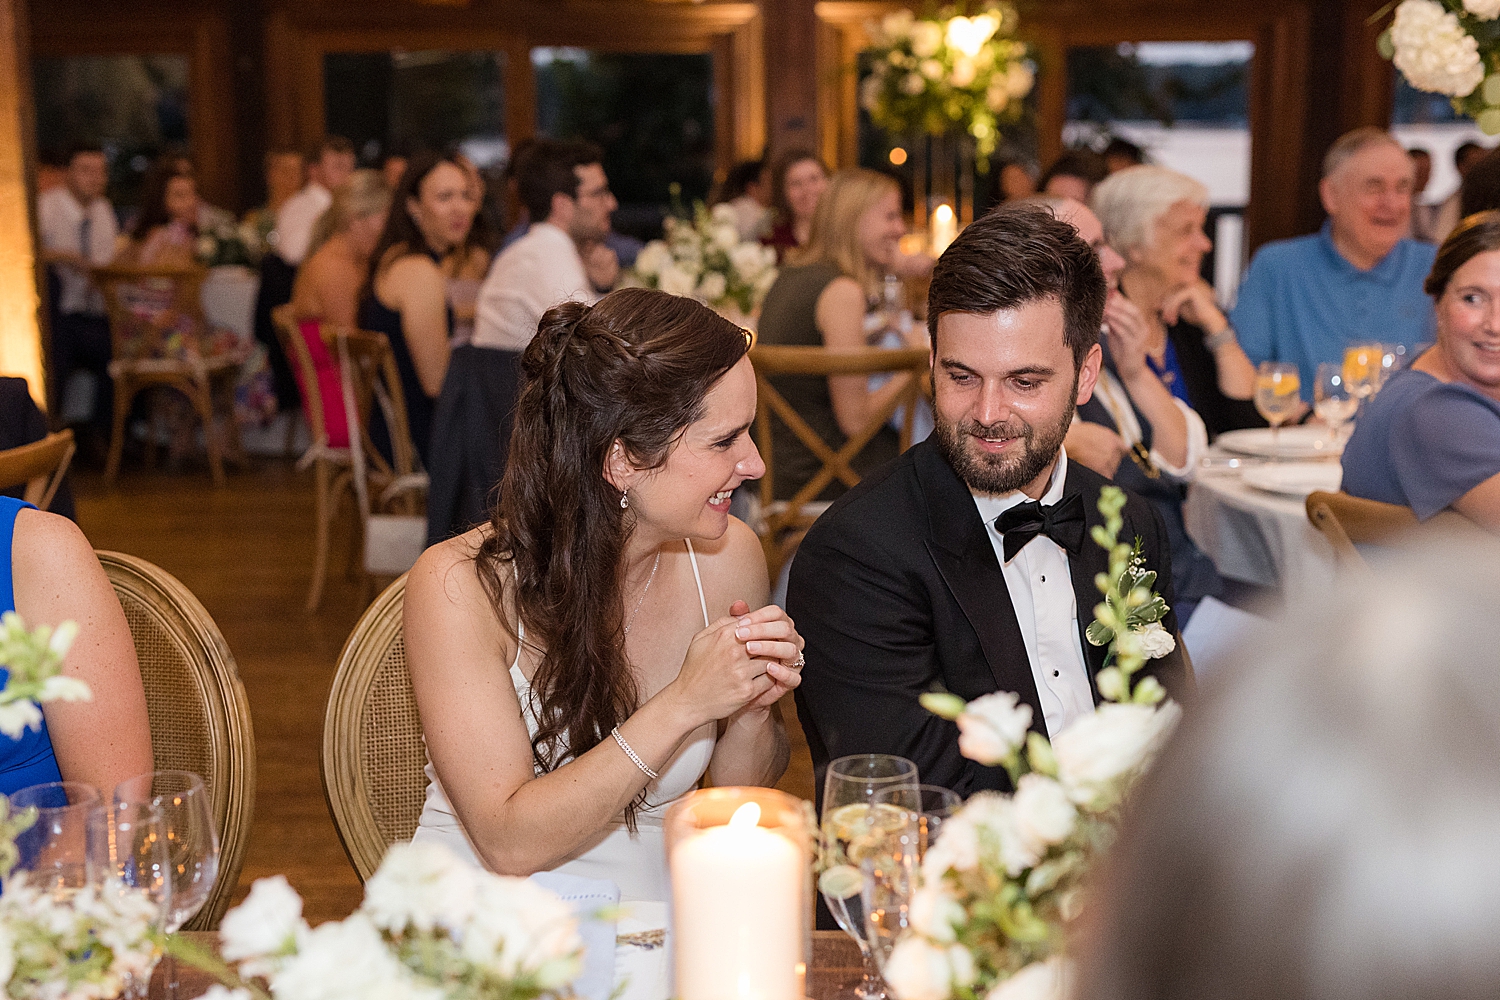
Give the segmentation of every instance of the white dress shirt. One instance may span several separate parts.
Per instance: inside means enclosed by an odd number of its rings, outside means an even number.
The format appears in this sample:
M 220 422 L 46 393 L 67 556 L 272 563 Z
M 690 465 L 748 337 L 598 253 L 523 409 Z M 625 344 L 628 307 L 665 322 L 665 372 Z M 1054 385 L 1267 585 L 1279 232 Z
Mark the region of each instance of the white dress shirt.
M 332 205 L 332 194 L 318 182 L 310 182 L 288 199 L 277 212 L 275 251 L 287 263 L 295 267 L 300 265 L 308 251 L 314 227 L 318 219 Z
M 1036 535 L 1008 563 L 1004 557 L 1003 534 L 995 528 L 995 520 L 1005 511 L 1031 498 L 1018 490 L 1000 496 L 973 491 L 974 500 L 1002 569 L 1039 696 L 1048 735 L 1053 738 L 1074 721 L 1094 711 L 1094 701 L 1080 634 L 1077 598 L 1073 586 L 1067 550 L 1045 535 Z M 1054 505 L 1062 499 L 1067 467 L 1066 453 L 1061 449 L 1050 484 L 1040 500 L 1043 505 Z
M 527 233 L 503 251 L 493 263 L 480 289 L 476 309 L 476 323 L 472 342 L 475 346 L 512 351 L 523 351 L 535 335 L 542 315 L 550 308 L 565 301 L 576 300 L 593 303 L 599 298 L 587 277 L 582 260 L 571 235 L 547 222 L 532 224 Z
M 118 226 L 112 206 L 106 198 L 100 197 L 84 207 L 66 186 L 45 191 L 38 199 L 38 221 L 42 246 L 45 251 L 77 254 L 97 266 L 108 265 L 115 255 Z M 59 311 L 64 314 L 82 314 L 103 315 L 105 308 L 101 293 L 93 286 L 90 276 L 74 266 L 57 265 L 61 288 Z M 86 219 L 89 245 L 82 245 Z

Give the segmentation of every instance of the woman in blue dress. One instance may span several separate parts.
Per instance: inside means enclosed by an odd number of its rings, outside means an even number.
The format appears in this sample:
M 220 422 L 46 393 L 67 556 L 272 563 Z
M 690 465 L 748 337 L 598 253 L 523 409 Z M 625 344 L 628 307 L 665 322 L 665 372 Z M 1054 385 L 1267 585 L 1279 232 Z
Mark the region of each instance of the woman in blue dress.
M 17 611 L 29 628 L 73 620 L 81 629 L 64 664 L 64 674 L 86 681 L 93 693 L 90 701 L 50 703 L 43 708 L 44 723 L 14 740 L 0 734 L 0 793 L 7 794 L 31 785 L 59 780 L 82 781 L 97 787 L 106 798 L 121 780 L 153 770 L 152 753 L 145 697 L 129 629 L 122 609 L 87 539 L 72 521 L 12 498 L 0 497 L 0 612 Z M 0 668 L 0 681 L 9 676 Z

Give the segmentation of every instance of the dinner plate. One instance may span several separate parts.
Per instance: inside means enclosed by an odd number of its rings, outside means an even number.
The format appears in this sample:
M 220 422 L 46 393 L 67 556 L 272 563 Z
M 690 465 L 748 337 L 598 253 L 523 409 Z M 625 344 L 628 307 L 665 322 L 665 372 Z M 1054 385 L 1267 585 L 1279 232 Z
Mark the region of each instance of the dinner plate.
M 1242 474 L 1242 481 L 1253 488 L 1280 495 L 1304 500 L 1313 491 L 1336 492 L 1340 487 L 1343 469 L 1335 463 L 1298 463 L 1265 465 L 1245 469 Z
M 1281 429 L 1279 439 L 1273 438 L 1273 431 L 1269 428 L 1246 429 L 1227 432 L 1216 438 L 1215 443 L 1228 450 L 1247 455 L 1296 459 L 1321 458 L 1341 455 L 1344 442 L 1334 440 L 1322 426 L 1295 426 Z

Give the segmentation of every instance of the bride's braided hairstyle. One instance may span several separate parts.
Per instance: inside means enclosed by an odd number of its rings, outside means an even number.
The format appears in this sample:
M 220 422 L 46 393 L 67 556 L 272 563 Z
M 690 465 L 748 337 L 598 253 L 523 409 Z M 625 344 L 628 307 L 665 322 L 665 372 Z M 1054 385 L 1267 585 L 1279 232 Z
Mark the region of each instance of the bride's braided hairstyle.
M 476 555 L 477 570 L 500 619 L 515 637 L 515 615 L 526 625 L 526 643 L 543 651 L 531 688 L 539 728 L 531 744 L 537 767 L 549 771 L 594 747 L 639 707 L 639 692 L 624 653 L 622 554 L 634 522 L 633 511 L 620 508 L 620 492 L 603 477 L 607 457 L 617 440 L 637 468 L 659 468 L 686 427 L 702 416 L 703 401 L 710 388 L 746 354 L 750 342 L 746 332 L 695 301 L 648 289 L 622 289 L 592 306 L 570 301 L 547 311 L 521 360 L 521 381 L 507 466 L 490 532 Z M 502 596 L 515 567 L 514 613 Z M 634 804 L 626 815 L 633 826 Z

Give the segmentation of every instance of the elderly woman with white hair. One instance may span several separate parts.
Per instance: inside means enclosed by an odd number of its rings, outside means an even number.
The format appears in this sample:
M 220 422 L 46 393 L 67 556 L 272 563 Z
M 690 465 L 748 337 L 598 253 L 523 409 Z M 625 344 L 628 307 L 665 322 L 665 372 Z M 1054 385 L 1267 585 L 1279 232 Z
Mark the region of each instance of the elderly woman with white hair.
M 1171 392 L 1201 415 L 1211 437 L 1236 428 L 1265 425 L 1252 406 L 1255 371 L 1199 269 L 1204 255 L 1213 246 L 1203 231 L 1208 209 L 1208 189 L 1198 181 L 1162 166 L 1144 165 L 1117 171 L 1095 188 L 1090 202 L 1102 225 L 1107 242 L 1127 263 L 1118 283 L 1122 292 L 1143 314 L 1148 325 L 1147 362 Z

